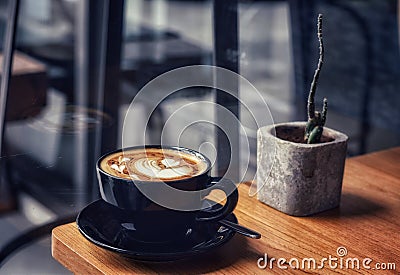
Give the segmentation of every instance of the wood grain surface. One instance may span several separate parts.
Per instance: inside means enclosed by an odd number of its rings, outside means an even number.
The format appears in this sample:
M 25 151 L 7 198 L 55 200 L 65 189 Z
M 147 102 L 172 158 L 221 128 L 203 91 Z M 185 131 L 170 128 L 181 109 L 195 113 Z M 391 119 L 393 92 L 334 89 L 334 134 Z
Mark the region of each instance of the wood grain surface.
M 117 254 L 98 247 L 87 240 L 79 233 L 75 223 L 63 225 L 54 229 L 52 236 L 52 256 L 75 274 L 158 274 L 162 273 L 175 274 L 202 274 L 206 273 L 227 274 L 282 274 L 293 273 L 332 274 L 399 274 L 400 270 L 400 147 L 389 150 L 353 158 L 346 160 L 341 206 L 338 208 L 309 217 L 292 217 L 275 210 L 260 202 L 254 197 L 248 196 L 249 184 L 243 183 L 239 186 L 240 198 L 235 213 L 240 223 L 262 233 L 262 238 L 258 240 L 248 239 L 236 234 L 231 241 L 217 250 L 196 257 L 169 263 L 140 263 L 123 257 Z M 338 255 L 338 248 L 346 248 L 347 254 L 342 257 Z M 268 257 L 267 267 L 259 268 L 257 261 L 262 265 L 266 262 L 258 259 Z M 299 261 L 299 269 L 295 269 L 288 265 L 289 261 L 294 266 Z M 316 259 L 315 269 L 310 258 Z M 385 266 L 387 270 L 377 270 Z M 282 258 L 280 267 L 277 261 Z M 361 265 L 357 268 L 357 259 Z M 311 265 L 307 266 L 310 259 Z M 277 259 L 271 262 L 272 258 Z

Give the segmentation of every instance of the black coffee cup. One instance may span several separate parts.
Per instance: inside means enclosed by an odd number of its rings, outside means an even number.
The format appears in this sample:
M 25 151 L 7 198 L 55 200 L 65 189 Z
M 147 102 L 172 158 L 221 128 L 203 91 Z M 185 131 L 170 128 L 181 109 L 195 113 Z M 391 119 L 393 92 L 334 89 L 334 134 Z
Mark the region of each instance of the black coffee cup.
M 181 147 L 151 146 L 142 146 L 121 149 L 108 153 L 99 159 L 96 166 L 102 200 L 125 211 L 130 223 L 129 228 L 136 231 L 134 235 L 145 241 L 162 241 L 180 238 L 204 222 L 215 222 L 223 219 L 233 211 L 237 204 L 238 198 L 238 192 L 234 183 L 228 179 L 210 176 L 211 163 L 207 157 L 200 153 L 193 150 Z M 195 174 L 165 181 L 158 179 L 145 179 L 134 176 L 123 177 L 119 173 L 104 169 L 106 160 L 112 156 L 128 156 L 143 151 L 152 151 L 165 150 L 169 153 L 188 156 L 201 162 L 201 169 Z M 223 206 L 210 208 L 209 202 L 205 203 L 205 197 L 214 189 L 222 190 L 226 195 L 226 202 Z

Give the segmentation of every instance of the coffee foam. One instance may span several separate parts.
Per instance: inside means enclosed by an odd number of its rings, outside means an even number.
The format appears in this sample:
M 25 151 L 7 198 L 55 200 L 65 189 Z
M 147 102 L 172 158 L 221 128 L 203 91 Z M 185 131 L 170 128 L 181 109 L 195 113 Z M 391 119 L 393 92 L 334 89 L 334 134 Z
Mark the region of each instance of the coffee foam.
M 189 178 L 203 173 L 208 167 L 207 162 L 192 154 L 172 149 L 167 149 L 147 148 L 146 150 L 142 149 L 136 149 L 115 153 L 105 157 L 100 164 L 102 170 L 112 175 L 123 178 L 140 180 L 145 181 L 168 181 Z

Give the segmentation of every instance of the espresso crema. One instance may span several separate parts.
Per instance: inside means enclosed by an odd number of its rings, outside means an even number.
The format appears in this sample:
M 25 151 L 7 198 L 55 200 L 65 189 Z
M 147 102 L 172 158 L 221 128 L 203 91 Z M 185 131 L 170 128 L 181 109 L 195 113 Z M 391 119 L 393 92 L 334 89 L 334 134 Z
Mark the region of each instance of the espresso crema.
M 145 181 L 167 181 L 178 180 L 192 177 L 201 174 L 206 171 L 208 166 L 206 161 L 192 154 L 177 150 L 169 149 L 148 148 L 146 149 L 135 149 L 111 154 L 103 158 L 100 164 L 100 168 L 104 171 L 114 176 L 129 179 L 133 179 Z

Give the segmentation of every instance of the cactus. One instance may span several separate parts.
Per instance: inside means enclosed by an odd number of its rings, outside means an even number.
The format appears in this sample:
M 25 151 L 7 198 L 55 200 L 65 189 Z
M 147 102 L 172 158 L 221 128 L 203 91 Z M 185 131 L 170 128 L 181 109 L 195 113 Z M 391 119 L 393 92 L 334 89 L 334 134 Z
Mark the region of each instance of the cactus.
M 317 32 L 319 43 L 319 58 L 317 67 L 314 74 L 313 79 L 309 93 L 308 100 L 308 120 L 306 124 L 305 131 L 304 139 L 308 144 L 315 143 L 319 143 L 321 139 L 323 130 L 323 126 L 325 125 L 327 112 L 328 103 L 326 98 L 324 98 L 323 103 L 323 108 L 322 112 L 315 111 L 315 104 L 314 99 L 316 91 L 316 88 L 321 68 L 323 64 L 324 53 L 324 49 L 322 35 L 322 14 L 318 14 Z

